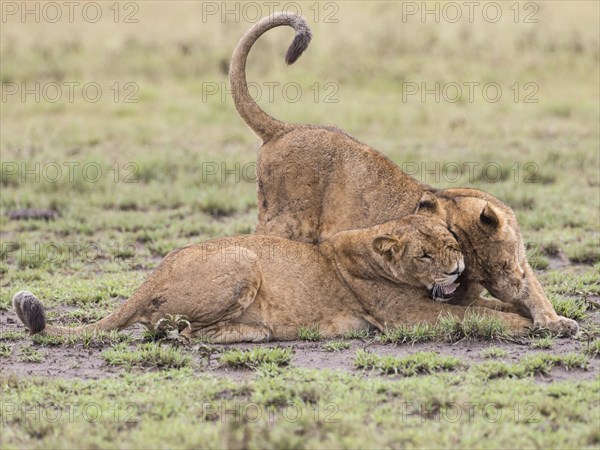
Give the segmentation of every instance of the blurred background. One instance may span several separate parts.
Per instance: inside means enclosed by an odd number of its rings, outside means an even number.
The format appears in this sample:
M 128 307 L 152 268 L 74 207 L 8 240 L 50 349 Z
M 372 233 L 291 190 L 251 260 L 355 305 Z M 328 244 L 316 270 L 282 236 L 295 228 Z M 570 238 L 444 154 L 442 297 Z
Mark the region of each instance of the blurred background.
M 237 41 L 254 22 L 272 11 L 272 3 L 141 1 L 68 6 L 60 2 L 3 2 L 1 31 L 2 131 L 0 142 L 2 165 L 0 220 L 3 240 L 1 272 L 19 269 L 13 277 L 36 276 L 49 270 L 116 274 L 139 270 L 142 275 L 172 248 L 209 237 L 253 231 L 256 213 L 253 166 L 260 143 L 238 116 L 228 91 L 228 64 Z M 337 125 L 380 151 L 425 182 L 439 187 L 474 186 L 487 190 L 514 207 L 538 268 L 562 268 L 574 263 L 599 267 L 599 57 L 599 2 L 483 2 L 473 8 L 462 2 L 368 2 L 291 2 L 285 10 L 304 14 L 313 31 L 313 42 L 295 65 L 287 67 L 282 59 L 294 31 L 282 27 L 266 33 L 251 50 L 247 75 L 262 108 L 279 119 L 296 122 Z M 17 248 L 31 242 L 96 242 L 106 251 L 96 257 L 36 261 Z M 53 220 L 16 220 L 27 209 L 52 211 Z M 17 278 L 9 277 L 3 283 L 11 286 Z M 9 296 L 5 292 L 0 300 L 5 307 Z M 225 177 L 222 168 L 234 171 Z

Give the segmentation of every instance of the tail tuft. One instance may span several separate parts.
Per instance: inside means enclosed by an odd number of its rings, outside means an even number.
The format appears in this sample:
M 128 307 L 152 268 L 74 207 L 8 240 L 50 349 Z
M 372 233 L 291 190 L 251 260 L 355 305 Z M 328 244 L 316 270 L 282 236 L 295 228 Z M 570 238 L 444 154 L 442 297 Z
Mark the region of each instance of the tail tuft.
M 253 45 L 260 36 L 270 29 L 281 26 L 288 26 L 294 29 L 295 36 L 285 56 L 285 60 L 288 65 L 293 64 L 307 48 L 312 38 L 312 34 L 306 20 L 301 16 L 284 12 L 279 12 L 263 18 L 250 28 L 239 41 L 233 53 L 230 69 L 230 79 L 232 94 L 236 109 L 246 124 L 265 142 L 290 129 L 292 125 L 274 118 L 261 109 L 249 92 L 245 73 L 247 57 Z
M 12 302 L 13 306 L 18 317 L 27 328 L 31 334 L 35 334 L 44 330 L 46 326 L 46 320 L 44 306 L 30 291 L 20 291 L 13 297 Z
M 307 48 L 309 45 L 312 38 L 312 34 L 310 30 L 306 25 L 304 21 L 300 22 L 298 27 L 297 32 L 291 44 L 286 53 L 285 60 L 286 64 L 290 65 L 297 61 L 298 59 Z

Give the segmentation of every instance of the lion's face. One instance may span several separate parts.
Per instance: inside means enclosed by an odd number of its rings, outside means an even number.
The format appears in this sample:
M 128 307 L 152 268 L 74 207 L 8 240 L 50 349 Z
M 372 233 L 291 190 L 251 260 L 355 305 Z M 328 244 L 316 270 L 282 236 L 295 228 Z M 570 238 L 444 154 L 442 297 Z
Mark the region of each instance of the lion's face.
M 446 301 L 450 299 L 458 287 L 457 279 L 466 267 L 457 241 L 448 230 L 444 221 L 432 217 L 418 216 L 408 216 L 390 233 L 377 236 L 373 241 L 373 247 L 376 252 L 383 257 L 383 266 L 387 278 L 410 285 L 426 287 L 435 301 Z
M 525 278 L 526 262 L 525 250 L 515 217 L 510 208 L 498 204 L 494 205 L 487 199 L 474 196 L 457 196 L 447 200 L 451 195 L 452 189 L 443 194 L 447 196 L 434 206 L 427 205 L 428 214 L 444 218 L 449 224 L 450 231 L 458 239 L 470 277 L 486 288 L 493 296 L 501 300 L 510 301 L 522 295 L 526 288 Z M 429 198 L 428 201 L 436 201 Z

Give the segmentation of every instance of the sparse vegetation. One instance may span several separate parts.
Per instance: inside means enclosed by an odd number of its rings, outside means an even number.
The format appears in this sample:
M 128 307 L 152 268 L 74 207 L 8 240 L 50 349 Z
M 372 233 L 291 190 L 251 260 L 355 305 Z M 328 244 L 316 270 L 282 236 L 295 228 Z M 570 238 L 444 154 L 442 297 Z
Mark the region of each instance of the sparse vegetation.
M 312 326 L 310 327 L 300 327 L 298 331 L 298 339 L 305 341 L 319 341 L 321 338 L 321 334 L 318 326 Z
M 6 357 L 10 356 L 12 352 L 12 348 L 9 344 L 2 342 L 0 342 L 0 357 Z
M 87 333 L 80 335 L 70 335 L 64 338 L 64 343 L 67 345 L 76 345 L 81 344 L 84 348 L 93 347 L 103 347 L 107 345 L 114 345 L 120 343 L 130 342 L 132 339 L 130 335 L 113 330 L 109 332 L 102 331 Z
M 22 332 L 10 331 L 2 331 L 4 332 L 0 332 L 0 342 L 5 341 L 15 341 L 20 340 L 26 337 L 26 334 Z
M 384 333 L 378 336 L 378 340 L 383 343 L 410 344 L 433 341 L 457 342 L 464 339 L 469 340 L 479 339 L 486 340 L 504 340 L 511 336 L 508 327 L 500 320 L 496 318 L 482 316 L 475 313 L 468 313 L 462 320 L 454 316 L 442 316 L 435 325 L 423 323 L 410 326 L 404 325 L 398 326 L 385 331 Z
M 292 359 L 294 353 L 291 348 L 277 347 L 269 348 L 261 347 L 257 347 L 251 350 L 245 350 L 231 349 L 227 350 L 220 355 L 219 360 L 224 365 L 238 369 L 256 369 L 261 366 L 270 364 L 279 367 L 288 365 Z
M 41 407 L 48 418 L 55 410 L 45 399 L 61 402 L 70 401 L 75 394 L 81 404 L 94 403 L 103 412 L 115 407 L 115 399 L 128 399 L 119 410 L 119 420 L 110 437 L 126 448 L 172 447 L 175 439 L 183 446 L 195 446 L 200 435 L 204 446 L 211 448 L 234 448 L 245 442 L 249 448 L 291 448 L 293 443 L 306 448 L 333 448 L 346 441 L 353 448 L 384 448 L 391 442 L 398 442 L 408 434 L 414 446 L 422 449 L 440 441 L 439 430 L 444 427 L 443 438 L 454 442 L 457 447 L 468 448 L 484 436 L 493 436 L 494 446 L 505 448 L 526 448 L 533 438 L 543 448 L 586 448 L 597 433 L 600 412 L 596 406 L 598 381 L 533 383 L 528 379 L 493 379 L 483 382 L 472 375 L 459 377 L 451 372 L 415 377 L 372 377 L 320 370 L 287 369 L 279 376 L 255 376 L 243 382 L 225 377 L 218 381 L 185 368 L 181 369 L 102 378 L 97 380 L 63 379 L 45 379 L 0 375 L 3 391 L 3 404 L 19 403 L 29 408 Z M 43 448 L 88 448 L 98 441 L 98 424 L 85 419 L 90 417 L 76 413 L 71 420 L 63 413 L 57 422 L 38 422 L 33 414 L 12 413 L 6 408 L 4 412 L 3 442 L 16 441 L 18 435 Z M 298 429 L 304 431 L 302 436 L 295 435 Z M 492 413 L 500 419 L 489 420 Z M 455 413 L 462 407 L 460 418 Z M 35 430 L 40 434 L 27 434 Z
M 322 345 L 323 350 L 330 352 L 335 352 L 345 350 L 349 348 L 350 348 L 350 343 L 342 341 L 331 341 L 326 343 Z
M 403 325 L 387 330 L 382 334 L 378 336 L 381 343 L 388 343 L 401 344 L 406 343 L 411 344 L 430 341 L 438 339 L 439 335 L 439 327 L 424 323 L 411 326 Z
M 578 299 L 569 298 L 551 297 L 550 299 L 552 304 L 554 308 L 558 314 L 572 319 L 579 320 L 584 319 L 586 316 L 587 305 L 585 301 Z
M 439 336 L 444 340 L 448 342 L 457 342 L 464 339 L 503 340 L 511 336 L 507 325 L 498 318 L 482 316 L 475 313 L 468 313 L 462 321 L 454 316 L 442 316 L 438 321 Z
M 413 376 L 419 374 L 430 374 L 436 372 L 453 370 L 461 366 L 459 359 L 453 357 L 440 355 L 433 352 L 420 352 L 404 357 L 398 357 L 386 355 L 382 356 L 371 353 L 361 349 L 357 351 L 355 362 L 355 366 L 360 369 L 366 369 L 377 370 L 385 374 L 399 374 L 405 376 Z
M 56 346 L 61 344 L 64 342 L 64 338 L 61 336 L 41 334 L 36 334 L 32 336 L 32 341 L 36 344 L 42 346 Z
M 103 351 L 102 356 L 108 365 L 132 367 L 136 366 L 143 367 L 172 368 L 179 368 L 191 365 L 191 357 L 180 349 L 169 345 L 163 345 L 156 343 L 144 343 L 133 349 L 122 343 L 114 346 L 111 349 Z
M 600 355 L 600 340 L 593 340 L 595 341 L 588 342 L 584 351 L 586 355 L 593 358 L 594 357 L 599 357 Z
M 42 354 L 31 346 L 21 348 L 19 360 L 23 362 L 34 363 L 41 363 L 44 359 Z
M 374 333 L 367 329 L 363 329 L 365 330 L 347 332 L 347 333 L 344 334 L 344 339 L 357 340 L 366 340 L 371 339 L 374 335 Z
M 489 358 L 491 359 L 500 358 L 504 357 L 508 355 L 508 351 L 505 350 L 498 347 L 488 347 L 480 352 L 480 356 L 484 358 Z
M 507 377 L 514 378 L 522 378 L 535 375 L 547 375 L 553 367 L 561 366 L 568 370 L 579 369 L 588 369 L 589 361 L 585 355 L 573 353 L 569 353 L 562 355 L 552 355 L 544 353 L 539 353 L 524 357 L 516 364 L 510 364 L 498 361 L 490 361 L 475 366 L 473 370 L 481 377 L 488 379 L 501 378 Z
M 555 341 L 553 338 L 549 337 L 540 337 L 542 338 L 535 339 L 530 343 L 531 348 L 538 349 L 550 349 L 554 345 Z

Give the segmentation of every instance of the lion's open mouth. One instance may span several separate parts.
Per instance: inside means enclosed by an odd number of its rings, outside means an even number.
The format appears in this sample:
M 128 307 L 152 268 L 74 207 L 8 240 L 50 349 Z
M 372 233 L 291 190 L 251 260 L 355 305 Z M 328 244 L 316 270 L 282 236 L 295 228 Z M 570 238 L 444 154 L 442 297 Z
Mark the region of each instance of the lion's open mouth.
M 460 285 L 460 283 L 452 282 L 451 283 L 444 285 L 439 284 L 435 283 L 430 290 L 430 293 L 432 300 L 444 302 L 450 300 Z

